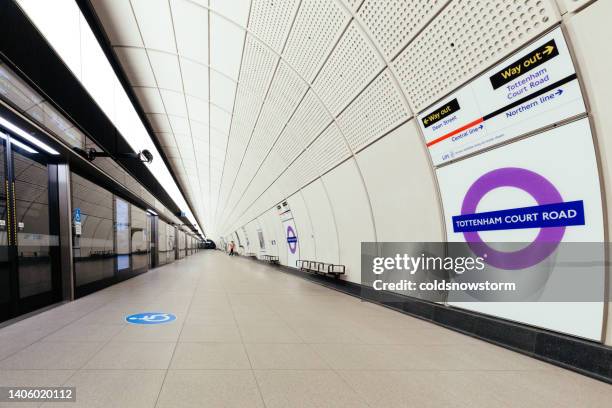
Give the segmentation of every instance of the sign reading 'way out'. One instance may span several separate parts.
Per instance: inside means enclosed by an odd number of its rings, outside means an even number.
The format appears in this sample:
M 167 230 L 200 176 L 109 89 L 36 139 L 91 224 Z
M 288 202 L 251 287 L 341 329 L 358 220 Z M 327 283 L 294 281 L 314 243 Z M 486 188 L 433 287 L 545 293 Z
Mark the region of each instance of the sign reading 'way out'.
M 574 68 L 566 42 L 560 29 L 556 29 L 505 60 L 426 111 L 417 118 L 423 131 L 434 165 L 439 165 L 579 114 L 586 111 Z

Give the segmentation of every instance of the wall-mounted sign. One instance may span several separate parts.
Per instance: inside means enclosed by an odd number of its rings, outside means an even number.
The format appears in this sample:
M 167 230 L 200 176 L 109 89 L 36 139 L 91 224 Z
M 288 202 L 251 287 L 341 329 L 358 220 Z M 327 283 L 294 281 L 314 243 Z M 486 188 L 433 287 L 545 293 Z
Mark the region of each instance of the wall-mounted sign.
M 265 240 L 263 235 L 263 231 L 260 229 L 257 230 L 257 231 L 259 242 L 260 250 L 265 250 Z
M 478 151 L 513 138 L 585 112 L 585 107 L 570 54 L 561 30 L 558 28 L 516 53 L 418 116 L 418 122 L 424 134 L 434 165 L 438 165 Z
M 277 212 L 281 219 L 281 222 L 293 218 L 291 211 L 291 209 L 287 201 L 283 201 L 283 202 L 277 205 Z
M 81 210 L 80 208 L 76 208 L 74 209 L 73 220 L 75 223 L 78 222 L 80 223 L 81 221 Z
M 452 164 L 436 170 L 442 198 L 448 242 L 467 242 L 472 253 L 485 259 L 488 273 L 509 279 L 519 276 L 525 277 L 524 285 L 539 277 L 546 277 L 532 297 L 533 301 L 517 302 L 479 302 L 475 299 L 470 300 L 450 294 L 448 300 L 449 304 L 595 340 L 600 337 L 604 310 L 601 299 L 594 299 L 583 302 L 538 303 L 539 298 L 559 288 L 587 289 L 592 292 L 604 287 L 605 270 L 591 254 L 571 251 L 573 243 L 595 243 L 604 241 L 604 228 L 601 192 L 594 146 L 590 127 L 587 117 Z M 588 273 L 582 273 L 578 268 L 588 265 Z
M 282 224 L 285 232 L 285 237 L 287 248 L 287 265 L 291 267 L 297 267 L 297 261 L 299 258 L 299 246 L 297 230 L 294 219 L 292 218 L 284 220 Z

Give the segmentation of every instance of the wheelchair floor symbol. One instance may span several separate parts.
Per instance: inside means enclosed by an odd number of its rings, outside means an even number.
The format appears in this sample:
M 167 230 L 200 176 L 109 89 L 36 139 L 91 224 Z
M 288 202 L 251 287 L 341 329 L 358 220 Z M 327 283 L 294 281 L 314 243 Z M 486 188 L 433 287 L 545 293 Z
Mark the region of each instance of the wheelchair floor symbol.
M 129 323 L 134 324 L 141 324 L 145 325 L 158 324 L 162 324 L 171 322 L 176 320 L 176 316 L 172 314 L 168 313 L 158 312 L 144 312 L 146 313 L 131 314 L 133 315 L 126 316 L 125 320 Z

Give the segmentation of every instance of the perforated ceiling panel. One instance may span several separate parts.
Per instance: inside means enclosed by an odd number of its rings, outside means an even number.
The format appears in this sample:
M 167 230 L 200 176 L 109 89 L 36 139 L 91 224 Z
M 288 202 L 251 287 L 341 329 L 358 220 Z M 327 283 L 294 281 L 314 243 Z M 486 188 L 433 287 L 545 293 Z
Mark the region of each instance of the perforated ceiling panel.
M 234 116 L 231 128 L 226 158 L 227 162 L 224 168 L 219 200 L 218 205 L 227 210 L 227 201 L 230 197 L 238 170 L 239 170 L 259 116 L 261 108 L 267 93 L 278 62 L 278 56 L 262 43 L 251 35 L 247 35 L 239 78 L 239 82 L 234 109 Z
M 277 143 L 278 151 L 279 156 L 289 163 L 295 158 L 297 154 L 307 146 L 315 137 L 319 135 L 332 120 L 332 119 L 318 99 L 310 90 L 302 101 L 281 135 Z
M 334 1 L 318 0 L 303 0 L 287 42 L 283 56 L 288 63 L 307 81 L 311 81 L 330 52 L 332 48 L 348 23 L 350 16 L 343 8 Z
M 418 112 L 553 26 L 560 19 L 555 1 L 572 11 L 589 2 L 582 0 L 185 0 L 91 0 L 117 56 L 148 119 L 194 209 L 211 233 L 229 233 L 218 228 L 234 225 L 250 214 L 261 214 L 282 199 L 394 129 L 413 115 L 408 105 Z
M 359 11 L 358 15 L 377 42 L 379 48 L 388 59 L 392 59 L 430 20 L 450 0 L 365 0 Z
M 397 58 L 393 64 L 413 108 L 421 110 L 439 98 L 504 56 L 510 53 L 560 20 L 552 0 L 498 1 L 476 0 L 458 0 L 450 3 L 417 37 Z
M 281 52 L 294 17 L 299 0 L 253 0 L 252 2 L 249 29 L 260 39 L 277 52 Z
M 363 2 L 363 0 L 342 0 L 348 7 L 354 11 L 356 11 L 360 6 Z M 386 0 L 382 0 L 384 1 Z
M 253 161 L 259 165 L 272 146 L 287 123 L 307 90 L 307 84 L 302 81 L 285 63 L 280 63 L 265 101 L 248 150 L 247 158 Z
M 350 152 L 342 136 L 340 131 L 336 125 L 332 123 L 307 149 L 312 160 L 309 166 L 318 168 L 319 175 L 324 173 L 350 156 Z
M 313 87 L 321 98 L 323 102 L 333 114 L 337 114 L 341 109 L 348 105 L 352 98 L 359 93 L 372 78 L 382 70 L 384 63 L 353 21 L 348 28 L 314 82 Z
M 382 74 L 365 89 L 338 118 L 338 123 L 350 145 L 353 151 L 361 149 L 372 141 L 383 135 L 405 121 L 411 116 L 390 76 L 389 71 L 385 70 Z

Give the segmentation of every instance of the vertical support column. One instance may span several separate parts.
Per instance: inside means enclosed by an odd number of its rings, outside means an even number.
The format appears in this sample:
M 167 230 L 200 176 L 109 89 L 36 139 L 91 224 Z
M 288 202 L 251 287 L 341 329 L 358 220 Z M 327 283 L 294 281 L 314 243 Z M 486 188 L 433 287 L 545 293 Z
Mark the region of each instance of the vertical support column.
M 57 169 L 58 199 L 59 217 L 60 251 L 61 273 L 62 299 L 66 301 L 74 300 L 74 275 L 73 271 L 72 218 L 70 171 L 68 164 L 58 164 Z
M 155 268 L 159 266 L 159 239 L 158 228 L 159 230 L 158 215 L 151 215 L 151 250 L 153 251 L 152 258 L 153 262 L 152 263 L 152 268 Z
M 179 231 L 180 231 L 178 227 L 174 226 L 175 234 L 175 260 L 179 260 L 180 248 L 180 242 Z

